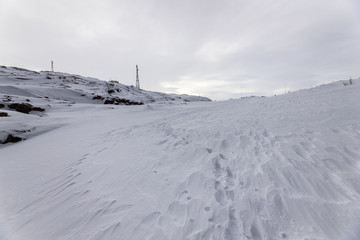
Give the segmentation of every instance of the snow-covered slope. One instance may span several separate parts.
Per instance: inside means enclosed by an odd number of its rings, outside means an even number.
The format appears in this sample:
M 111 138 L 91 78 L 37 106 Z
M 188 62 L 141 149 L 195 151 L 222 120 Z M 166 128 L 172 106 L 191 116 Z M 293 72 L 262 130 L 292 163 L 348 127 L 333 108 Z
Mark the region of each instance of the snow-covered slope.
M 356 80 L 353 85 L 345 86 L 340 82 L 271 98 L 252 98 L 220 102 L 202 102 L 170 105 L 166 104 L 155 104 L 115 108 L 108 105 L 80 103 L 70 106 L 60 104 L 47 109 L 44 117 L 13 112 L 37 125 L 50 126 L 45 133 L 18 143 L 5 145 L 0 151 L 0 239 L 22 240 L 43 239 L 151 239 L 155 240 L 236 239 L 311 239 L 360 240 L 360 81 Z M 1 128 L 11 126 L 11 117 L 0 119 Z
M 53 72 L 37 72 L 15 67 L 10 67 L 0 66 L 0 111 L 6 114 L 10 114 L 13 118 L 3 119 L 6 124 L 0 124 L 0 143 L 7 141 L 9 135 L 25 139 L 50 130 L 59 126 L 58 122 L 50 122 L 33 116 L 46 116 L 49 109 L 64 106 L 71 106 L 74 104 L 98 104 L 121 105 L 132 105 L 155 104 L 183 103 L 197 101 L 211 101 L 207 98 L 198 96 L 167 94 L 147 91 L 124 85 L 115 81 L 107 82 L 92 78 L 72 74 Z M 27 116 L 18 113 L 21 109 L 30 114 Z M 19 106 L 13 105 L 15 104 L 22 104 Z M 41 111 L 35 110 L 39 107 Z
M 172 101 L 177 102 L 186 101 L 184 102 L 195 101 L 209 101 L 209 99 L 202 97 L 185 95 L 167 94 L 156 92 L 151 92 L 135 88 L 134 86 L 127 86 L 115 81 L 106 82 L 96 79 L 67 73 L 49 72 L 36 72 L 20 68 L 0 66 L 0 94 L 15 95 L 30 98 L 46 98 L 49 100 L 59 100 L 77 103 L 104 103 L 105 99 L 119 98 L 126 99 L 133 102 L 151 103 L 156 102 L 168 102 Z M 97 96 L 104 98 L 94 98 Z

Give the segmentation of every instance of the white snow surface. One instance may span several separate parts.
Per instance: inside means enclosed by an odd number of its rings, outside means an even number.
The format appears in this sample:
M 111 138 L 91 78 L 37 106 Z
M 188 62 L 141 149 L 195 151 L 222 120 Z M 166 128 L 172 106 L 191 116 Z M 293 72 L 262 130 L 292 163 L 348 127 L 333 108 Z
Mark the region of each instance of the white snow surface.
M 28 85 L 21 88 L 6 77 L 2 79 L 1 94 L 20 100 L 26 95 L 32 105 L 47 107 L 43 115 L 27 114 L 6 110 L 11 116 L 0 118 L 0 128 L 8 132 L 25 134 L 26 140 L 0 146 L 0 240 L 88 239 L 93 240 L 105 239 L 198 240 L 288 239 L 295 240 L 359 240 L 360 234 L 360 80 L 353 80 L 353 85 L 344 86 L 342 81 L 310 89 L 270 98 L 250 98 L 220 102 L 199 102 L 168 104 L 155 103 L 138 106 L 121 106 L 93 104 L 93 100 L 83 101 L 66 91 L 76 104 L 70 104 L 63 100 L 37 98 L 40 94 L 60 98 L 58 90 Z M 22 133 L 30 128 L 30 133 Z

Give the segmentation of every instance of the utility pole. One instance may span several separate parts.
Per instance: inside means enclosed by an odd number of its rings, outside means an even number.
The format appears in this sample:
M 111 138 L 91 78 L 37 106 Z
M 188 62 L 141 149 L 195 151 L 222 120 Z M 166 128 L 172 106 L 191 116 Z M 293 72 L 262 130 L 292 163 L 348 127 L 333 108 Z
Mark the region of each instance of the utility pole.
M 136 65 L 136 88 L 139 89 L 140 89 L 139 77 L 138 72 L 138 65 Z
M 53 61 L 51 61 L 51 71 L 54 72 Z

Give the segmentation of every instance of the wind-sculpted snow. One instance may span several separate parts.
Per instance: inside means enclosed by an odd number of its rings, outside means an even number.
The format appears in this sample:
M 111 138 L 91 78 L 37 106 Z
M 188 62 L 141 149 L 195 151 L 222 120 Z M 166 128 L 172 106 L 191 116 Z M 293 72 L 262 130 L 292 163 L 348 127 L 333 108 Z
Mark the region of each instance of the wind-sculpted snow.
M 69 108 L 62 106 L 50 112 L 46 118 L 54 124 L 58 123 L 58 128 L 22 142 L 3 147 L 0 151 L 0 196 L 1 236 L 5 239 L 89 239 L 216 240 L 275 239 L 358 240 L 360 236 L 360 122 L 359 81 L 354 81 L 353 85 L 345 86 L 340 82 L 312 89 L 270 98 L 252 98 L 222 102 L 210 102 L 170 105 L 159 105 L 113 108 L 103 105 L 76 104 Z

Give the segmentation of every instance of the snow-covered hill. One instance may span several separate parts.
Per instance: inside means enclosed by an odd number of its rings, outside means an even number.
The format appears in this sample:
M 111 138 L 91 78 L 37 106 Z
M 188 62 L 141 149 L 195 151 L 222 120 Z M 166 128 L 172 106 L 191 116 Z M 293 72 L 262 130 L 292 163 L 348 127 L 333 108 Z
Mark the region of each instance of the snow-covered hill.
M 15 95 L 31 98 L 46 98 L 50 100 L 55 100 L 78 103 L 104 103 L 106 100 L 119 98 L 128 100 L 128 104 L 124 103 L 126 105 L 130 105 L 134 102 L 143 103 L 168 102 L 211 101 L 207 98 L 203 97 L 185 95 L 167 94 L 156 92 L 152 92 L 138 89 L 133 86 L 124 85 L 116 81 L 107 82 L 92 78 L 72 74 L 55 72 L 37 72 L 15 67 L 10 67 L 0 66 L 0 93 L 4 94 Z
M 34 106 L 44 107 L 46 111 L 28 114 L 7 110 L 10 116 L 0 118 L 1 129 L 16 127 L 18 131 L 27 131 L 30 124 L 40 131 L 37 136 L 17 143 L 6 144 L 0 150 L 0 239 L 22 240 L 75 239 L 203 240 L 282 239 L 311 239 L 356 240 L 360 238 L 360 80 L 354 80 L 352 85 L 345 86 L 341 81 L 311 89 L 271 98 L 251 98 L 219 102 L 196 102 L 185 104 L 153 104 L 127 107 L 99 104 L 89 104 L 92 99 L 74 104 L 54 104 L 55 100 L 51 100 L 51 109 L 31 99 Z M 20 88 L 9 81 L 6 96 L 16 88 L 16 96 Z M 45 85 L 42 94 L 49 97 L 55 90 Z M 28 85 L 24 91 L 28 94 L 41 95 Z
M 7 129 L 9 125 L 0 126 L 0 142 L 7 142 L 9 135 L 19 138 L 27 138 L 56 127 L 58 124 L 48 124 L 36 117 L 26 116 L 25 120 L 23 115 L 16 112 L 29 113 L 32 115 L 45 116 L 50 108 L 55 108 L 62 105 L 72 106 L 74 104 L 98 104 L 121 105 L 140 105 L 152 103 L 162 104 L 175 103 L 183 103 L 197 101 L 211 101 L 207 98 L 198 96 L 167 94 L 147 91 L 124 85 L 115 81 L 107 82 L 92 78 L 72 74 L 53 72 L 37 72 L 15 67 L 10 67 L 0 66 L 0 110 L 9 110 L 8 114 L 14 116 L 9 120 L 11 128 Z

